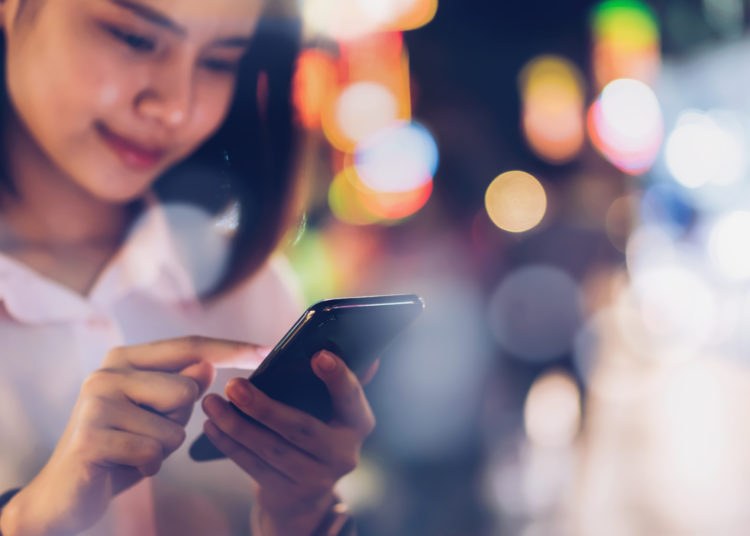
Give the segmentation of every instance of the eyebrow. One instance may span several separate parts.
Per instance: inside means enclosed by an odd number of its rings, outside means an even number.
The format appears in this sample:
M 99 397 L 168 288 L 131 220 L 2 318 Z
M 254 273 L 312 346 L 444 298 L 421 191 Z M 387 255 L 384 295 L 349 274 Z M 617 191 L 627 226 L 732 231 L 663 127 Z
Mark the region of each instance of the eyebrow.
M 138 16 L 154 24 L 165 28 L 178 35 L 184 36 L 188 32 L 165 15 L 154 9 L 143 4 L 129 0 L 111 0 L 111 2 L 119 6 L 132 12 Z
M 154 24 L 164 28 L 180 36 L 187 36 L 187 30 L 162 13 L 154 9 L 139 2 L 128 0 L 111 0 L 112 3 L 130 11 L 136 15 Z M 237 48 L 245 48 L 249 46 L 251 42 L 251 38 L 238 36 L 218 40 L 212 44 L 215 46 Z

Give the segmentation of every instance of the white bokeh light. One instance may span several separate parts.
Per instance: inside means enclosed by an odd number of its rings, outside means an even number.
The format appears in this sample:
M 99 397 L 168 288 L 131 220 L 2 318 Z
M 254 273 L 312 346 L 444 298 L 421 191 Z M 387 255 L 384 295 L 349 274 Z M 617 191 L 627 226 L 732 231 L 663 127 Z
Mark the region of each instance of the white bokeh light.
M 438 166 L 439 157 L 437 145 L 429 131 L 419 124 L 404 122 L 380 131 L 359 146 L 355 154 L 355 166 L 359 177 L 366 186 L 378 192 L 390 193 L 409 192 L 424 186 L 431 181 Z
M 678 182 L 687 188 L 696 188 L 711 182 L 717 184 L 731 184 L 742 178 L 746 170 L 747 161 L 744 152 L 744 137 L 738 125 L 734 124 L 725 116 L 706 114 L 696 111 L 687 111 L 680 115 L 677 125 L 669 137 L 666 146 L 665 155 L 668 169 Z
M 640 333 L 634 346 L 647 344 L 652 350 L 654 355 L 667 355 L 672 349 L 688 358 L 688 349 L 691 353 L 710 341 L 715 331 L 718 314 L 718 307 L 715 293 L 703 277 L 686 260 L 656 264 L 639 272 L 632 277 L 631 286 L 620 296 L 617 308 L 621 328 L 627 338 L 633 338 L 634 334 Z M 640 337 L 647 333 L 647 341 Z M 638 314 L 636 322 L 633 312 Z
M 736 211 L 725 216 L 714 226 L 709 239 L 709 251 L 711 259 L 723 275 L 732 279 L 741 280 L 750 279 L 750 247 L 747 246 L 748 236 L 750 236 L 750 212 L 744 211 Z
M 537 379 L 532 386 L 527 396 L 524 409 L 524 422 L 527 435 L 532 442 L 540 447 L 555 448 L 570 446 L 573 442 L 579 430 L 581 419 L 580 393 L 577 385 L 570 375 L 562 372 L 551 372 Z
M 675 259 L 677 255 L 674 238 L 669 228 L 661 225 L 653 224 L 639 227 L 629 238 L 626 249 L 626 260 L 628 271 L 633 275 L 637 275 L 642 269 L 647 269 L 656 263 L 669 262 Z
M 392 124 L 398 117 L 398 104 L 396 98 L 390 90 L 381 84 L 373 82 L 358 82 L 349 86 L 342 91 L 336 103 L 336 119 L 341 130 L 349 139 L 359 142 Z
M 342 40 L 355 39 L 375 30 L 377 26 L 376 21 L 362 12 L 357 3 L 343 0 L 305 0 L 299 2 L 303 21 L 309 32 Z
M 355 2 L 364 14 L 370 18 L 374 22 L 381 24 L 385 24 L 392 23 L 404 14 L 409 12 L 414 6 L 418 0 L 355 0 Z
M 602 125 L 602 132 L 606 142 L 624 152 L 637 152 L 642 150 L 644 146 L 650 146 L 661 137 L 663 129 L 661 108 L 655 94 L 651 88 L 642 82 L 629 79 L 621 79 L 610 83 L 605 87 L 600 96 Z

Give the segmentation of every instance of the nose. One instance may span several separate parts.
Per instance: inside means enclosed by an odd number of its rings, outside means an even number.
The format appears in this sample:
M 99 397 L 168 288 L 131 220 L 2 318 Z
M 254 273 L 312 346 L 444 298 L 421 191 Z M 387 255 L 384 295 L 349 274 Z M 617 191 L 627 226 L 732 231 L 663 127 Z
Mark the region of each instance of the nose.
M 169 128 L 179 127 L 189 120 L 193 104 L 193 67 L 186 61 L 172 61 L 155 64 L 145 79 L 141 90 L 136 98 L 136 111 L 140 116 Z

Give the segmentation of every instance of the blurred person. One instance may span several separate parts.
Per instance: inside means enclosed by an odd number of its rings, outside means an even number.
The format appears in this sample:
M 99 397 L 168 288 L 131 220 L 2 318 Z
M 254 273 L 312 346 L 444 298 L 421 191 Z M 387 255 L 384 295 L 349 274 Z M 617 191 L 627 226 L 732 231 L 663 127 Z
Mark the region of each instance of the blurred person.
M 216 367 L 241 363 L 255 365 L 300 313 L 299 302 L 284 275 L 284 262 L 272 254 L 293 212 L 294 188 L 292 161 L 294 138 L 289 100 L 292 68 L 300 37 L 293 19 L 268 17 L 260 0 L 0 0 L 2 73 L 0 211 L 0 532 L 5 536 L 88 534 L 245 534 L 251 524 L 254 536 L 328 534 L 347 521 L 333 489 L 338 479 L 356 466 L 361 445 L 375 424 L 360 382 L 334 354 L 322 353 L 313 358 L 313 370 L 329 387 L 338 415 L 330 425 L 268 399 L 242 378 L 215 380 L 215 389 L 268 428 L 247 422 L 216 392 L 202 398 L 203 416 L 191 410 L 213 382 Z M 233 203 L 238 208 L 226 251 L 215 255 L 213 217 L 198 226 L 171 223 L 167 199 L 190 201 L 213 215 Z M 233 462 L 194 463 L 181 445 L 203 430 Z M 221 261 L 229 259 L 217 280 L 206 282 L 201 268 Z M 255 503 L 250 514 L 245 499 L 253 490 Z

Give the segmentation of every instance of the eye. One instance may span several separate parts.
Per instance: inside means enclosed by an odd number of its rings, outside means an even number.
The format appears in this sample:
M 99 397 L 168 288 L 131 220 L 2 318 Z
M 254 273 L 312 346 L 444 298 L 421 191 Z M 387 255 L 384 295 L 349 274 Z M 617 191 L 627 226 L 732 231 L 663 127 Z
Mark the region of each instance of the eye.
M 202 62 L 204 67 L 211 71 L 219 73 L 237 73 L 239 66 L 239 61 L 232 61 L 213 59 L 207 59 Z
M 127 31 L 125 31 L 115 27 L 109 26 L 106 30 L 117 39 L 125 44 L 132 49 L 139 52 L 150 52 L 156 49 L 156 45 L 155 41 L 147 37 Z

